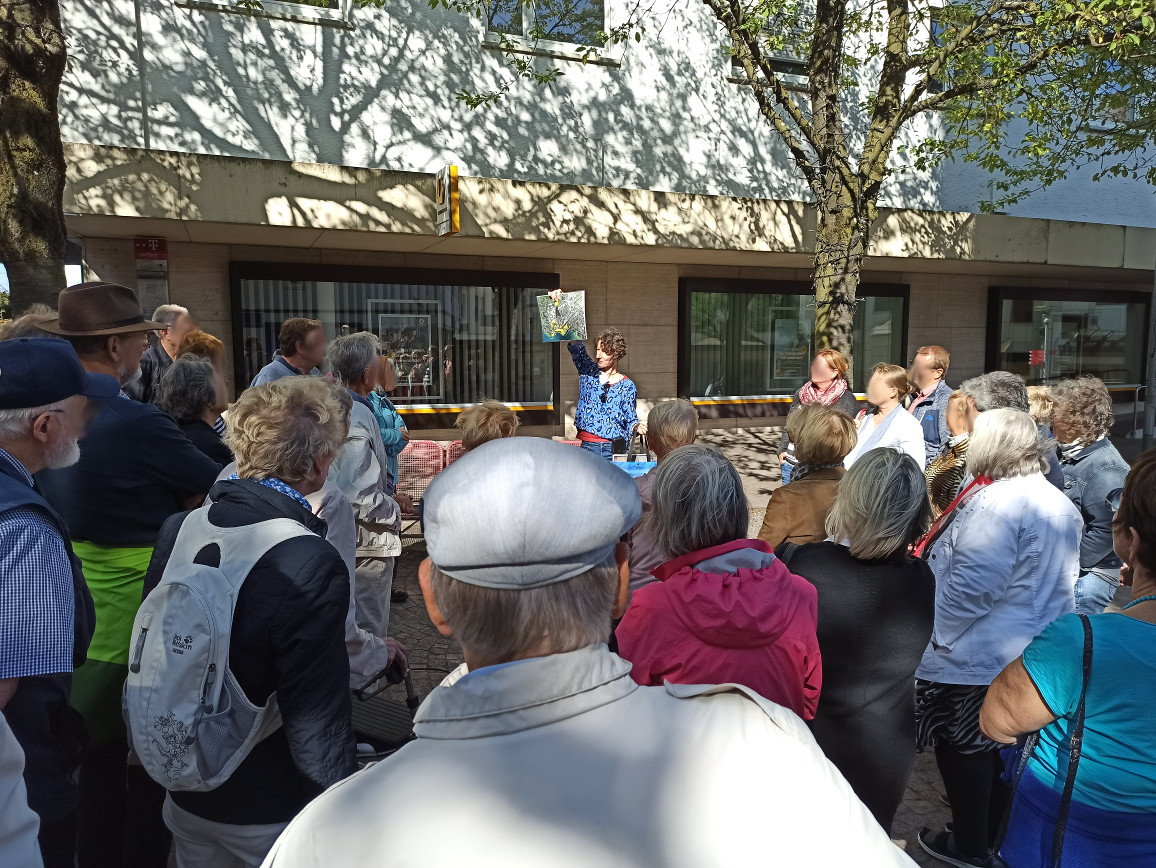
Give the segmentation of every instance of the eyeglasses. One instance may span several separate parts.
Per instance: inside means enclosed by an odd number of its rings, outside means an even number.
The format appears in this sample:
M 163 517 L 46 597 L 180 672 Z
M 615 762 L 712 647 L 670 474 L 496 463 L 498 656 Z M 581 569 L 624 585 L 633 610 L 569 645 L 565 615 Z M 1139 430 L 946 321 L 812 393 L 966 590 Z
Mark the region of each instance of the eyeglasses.
M 602 403 L 606 403 L 608 398 L 608 394 L 611 384 L 609 383 L 604 383 L 602 386 L 602 392 L 600 398 Z

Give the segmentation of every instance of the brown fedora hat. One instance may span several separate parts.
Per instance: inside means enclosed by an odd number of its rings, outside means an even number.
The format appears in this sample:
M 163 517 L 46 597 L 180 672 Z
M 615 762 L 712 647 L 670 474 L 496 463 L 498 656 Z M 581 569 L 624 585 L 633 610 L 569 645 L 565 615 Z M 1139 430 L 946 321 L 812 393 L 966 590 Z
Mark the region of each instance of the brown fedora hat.
M 88 282 L 61 290 L 58 300 L 58 318 L 37 324 L 46 331 L 65 336 L 98 336 L 166 329 L 164 325 L 145 319 L 142 308 L 135 292 L 128 287 L 105 282 Z

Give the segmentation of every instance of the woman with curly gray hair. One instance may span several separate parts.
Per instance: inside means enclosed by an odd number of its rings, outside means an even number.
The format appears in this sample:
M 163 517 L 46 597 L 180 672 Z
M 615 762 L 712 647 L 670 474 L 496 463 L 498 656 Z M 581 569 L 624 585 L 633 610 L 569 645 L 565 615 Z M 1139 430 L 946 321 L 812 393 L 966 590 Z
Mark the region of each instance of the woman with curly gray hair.
M 1061 465 L 1065 482 L 1065 493 L 1080 510 L 1086 524 L 1080 550 L 1080 576 L 1076 585 L 1076 612 L 1080 614 L 1100 614 L 1107 608 L 1119 586 L 1120 559 L 1113 550 L 1112 525 L 1114 510 L 1109 504 L 1110 496 L 1123 488 L 1129 466 L 1108 438 L 1108 432 L 1114 420 L 1111 397 L 1103 381 L 1093 377 L 1082 377 L 1062 382 L 1050 388 L 1053 432 L 1060 445 Z

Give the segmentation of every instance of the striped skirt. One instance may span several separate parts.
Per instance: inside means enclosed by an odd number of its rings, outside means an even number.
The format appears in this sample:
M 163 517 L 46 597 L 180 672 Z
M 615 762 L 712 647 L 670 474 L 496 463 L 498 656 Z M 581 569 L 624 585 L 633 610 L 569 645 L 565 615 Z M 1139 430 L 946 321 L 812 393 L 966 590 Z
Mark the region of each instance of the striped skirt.
M 979 714 L 988 690 L 988 685 L 952 685 L 916 679 L 916 704 L 917 746 L 920 751 L 943 744 L 965 754 L 997 750 L 1002 746 L 983 735 L 979 725 Z

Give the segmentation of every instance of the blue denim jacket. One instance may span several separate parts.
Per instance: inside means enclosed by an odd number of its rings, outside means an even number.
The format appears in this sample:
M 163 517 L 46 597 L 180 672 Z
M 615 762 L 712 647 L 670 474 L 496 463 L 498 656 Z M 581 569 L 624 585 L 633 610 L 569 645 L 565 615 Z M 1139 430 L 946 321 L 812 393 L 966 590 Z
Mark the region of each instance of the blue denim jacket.
M 1083 525 L 1078 509 L 1039 473 L 1028 476 L 999 480 L 987 486 L 960 507 L 960 513 L 933 545 L 927 560 L 936 580 L 935 622 L 931 640 L 916 674 L 920 679 L 958 685 L 988 685 L 1052 621 L 1075 610 L 1074 586 L 1079 574 L 1079 548 Z
M 1085 524 L 1085 529 L 1080 552 L 1080 568 L 1085 573 L 1093 569 L 1117 573 L 1122 563 L 1113 550 L 1112 532 L 1113 510 L 1106 500 L 1109 494 L 1123 487 L 1129 466 L 1109 440 L 1104 438 L 1082 449 L 1073 457 L 1061 461 L 1065 493 L 1081 513 Z

